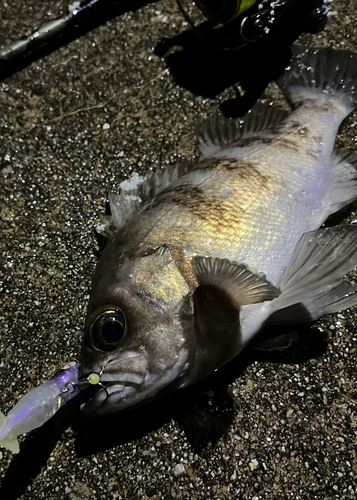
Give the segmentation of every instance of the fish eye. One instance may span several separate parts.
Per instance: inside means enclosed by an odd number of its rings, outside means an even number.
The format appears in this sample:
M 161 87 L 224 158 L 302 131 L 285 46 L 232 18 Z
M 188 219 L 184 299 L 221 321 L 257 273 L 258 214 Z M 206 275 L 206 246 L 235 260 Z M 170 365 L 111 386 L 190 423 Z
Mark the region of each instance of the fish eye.
M 115 349 L 122 339 L 125 333 L 125 317 L 121 310 L 115 306 L 108 305 L 100 308 L 91 315 L 86 326 L 86 339 L 89 346 L 96 350 L 106 351 L 110 351 Z

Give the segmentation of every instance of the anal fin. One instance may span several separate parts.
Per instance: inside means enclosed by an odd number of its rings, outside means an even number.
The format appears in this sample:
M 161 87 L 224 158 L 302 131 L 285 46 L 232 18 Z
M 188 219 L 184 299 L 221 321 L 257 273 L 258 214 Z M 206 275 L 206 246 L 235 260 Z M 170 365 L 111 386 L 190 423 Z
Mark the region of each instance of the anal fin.
M 329 197 L 331 204 L 331 214 L 337 211 L 348 204 L 357 199 L 357 151 L 342 149 L 335 149 L 332 156 L 334 179 L 334 184 Z
M 344 279 L 345 274 L 357 267 L 357 226 L 350 225 L 320 229 L 303 235 L 297 244 L 292 256 L 290 263 L 285 270 L 280 282 L 281 294 L 272 304 L 277 319 L 281 313 L 285 323 L 289 321 L 288 308 L 292 309 L 291 322 L 306 321 L 307 317 L 314 320 L 326 314 L 334 313 L 352 306 L 357 303 L 357 286 Z M 304 313 L 299 314 L 299 308 Z

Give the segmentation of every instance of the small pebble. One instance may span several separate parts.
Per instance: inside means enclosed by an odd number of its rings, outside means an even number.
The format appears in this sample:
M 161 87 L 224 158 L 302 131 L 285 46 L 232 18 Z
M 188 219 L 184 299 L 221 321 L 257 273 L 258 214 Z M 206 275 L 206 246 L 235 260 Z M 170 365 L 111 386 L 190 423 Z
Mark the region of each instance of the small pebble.
M 175 466 L 174 471 L 174 476 L 178 478 L 183 476 L 186 475 L 186 470 L 183 464 L 179 463 Z

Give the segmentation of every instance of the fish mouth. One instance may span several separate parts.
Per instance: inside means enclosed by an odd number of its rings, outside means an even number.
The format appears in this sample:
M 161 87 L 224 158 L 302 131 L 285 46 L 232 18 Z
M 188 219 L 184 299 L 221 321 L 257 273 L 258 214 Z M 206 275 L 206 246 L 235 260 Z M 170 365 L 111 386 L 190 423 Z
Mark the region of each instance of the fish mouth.
M 138 393 L 138 388 L 132 385 L 128 385 L 120 383 L 110 382 L 112 383 L 104 383 L 92 397 L 80 408 L 84 416 L 93 417 L 103 414 L 115 413 L 133 404 L 130 400 Z
M 91 418 L 98 416 L 119 412 L 143 403 L 146 400 L 150 400 L 157 397 L 163 389 L 167 389 L 170 386 L 187 371 L 188 363 L 188 350 L 182 349 L 172 362 L 165 367 L 154 365 L 149 366 L 146 353 L 126 353 L 122 356 L 107 360 L 105 366 L 100 374 L 100 382 L 97 384 L 98 390 L 90 400 L 81 407 L 84 416 Z
M 132 405 L 136 398 L 143 390 L 147 376 L 147 363 L 145 357 L 141 354 L 127 353 L 119 358 L 109 359 L 102 371 L 99 375 L 100 379 L 97 392 L 81 407 L 82 413 L 86 416 L 92 416 L 116 412 Z

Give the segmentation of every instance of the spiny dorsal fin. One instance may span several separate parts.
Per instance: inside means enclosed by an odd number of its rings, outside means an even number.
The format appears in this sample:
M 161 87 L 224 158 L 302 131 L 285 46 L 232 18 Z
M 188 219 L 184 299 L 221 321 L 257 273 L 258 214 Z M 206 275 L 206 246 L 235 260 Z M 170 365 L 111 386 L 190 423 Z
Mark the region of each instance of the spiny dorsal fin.
M 193 271 L 198 281 L 199 285 L 211 285 L 219 288 L 228 294 L 238 306 L 263 302 L 271 300 L 279 296 L 280 291 L 270 283 L 268 282 L 263 274 L 259 276 L 248 269 L 245 265 L 225 259 L 197 256 L 192 259 Z
M 247 145 L 247 141 L 254 138 L 258 140 L 262 135 L 261 133 L 277 126 L 286 118 L 288 112 L 266 104 L 257 103 L 247 114 L 244 118 L 231 119 L 219 114 L 215 114 L 210 117 L 202 124 L 197 129 L 198 145 L 202 153 L 202 158 L 225 156 L 224 150 L 230 148 L 236 147 L 242 149 L 241 155 L 245 155 L 244 149 Z M 252 147 L 250 142 L 249 146 Z
M 191 167 L 190 163 L 185 163 L 166 167 L 165 169 L 160 169 L 143 177 L 139 176 L 136 172 L 130 179 L 122 182 L 119 186 L 119 192 L 109 191 L 109 202 L 111 215 L 107 220 L 97 227 L 97 231 L 106 233 L 110 236 L 119 230 L 137 213 L 147 206 L 158 194 L 166 189 L 175 181 L 187 172 Z

